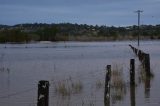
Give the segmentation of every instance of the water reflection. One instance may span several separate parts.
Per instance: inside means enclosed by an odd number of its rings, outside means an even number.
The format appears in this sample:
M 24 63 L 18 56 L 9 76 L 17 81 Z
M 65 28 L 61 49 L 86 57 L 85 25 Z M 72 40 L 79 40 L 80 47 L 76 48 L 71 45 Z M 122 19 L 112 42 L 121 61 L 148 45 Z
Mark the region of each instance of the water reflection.
M 132 106 L 136 106 L 135 95 L 135 85 L 130 85 L 130 99 L 131 103 L 130 101 L 131 105 Z
M 142 65 L 141 64 L 138 68 L 139 74 L 138 72 L 139 76 L 139 84 L 143 83 L 144 85 L 144 90 L 145 98 L 150 98 L 150 91 L 151 85 L 151 81 L 154 77 L 154 75 L 152 71 L 150 76 L 146 76 L 146 74 L 145 70 L 144 70 Z
M 105 99 L 107 100 L 104 100 L 104 106 L 110 106 L 110 97 L 108 98 Z
M 111 84 L 111 99 L 110 97 L 112 104 L 116 104 L 119 101 L 123 101 L 125 96 L 126 96 L 127 92 L 127 90 L 130 90 L 130 106 L 136 106 L 136 88 L 141 85 L 143 84 L 144 86 L 144 95 L 146 99 L 150 98 L 151 82 L 151 81 L 154 77 L 153 72 L 150 77 L 147 77 L 145 72 L 143 68 L 141 67 L 143 66 L 138 67 L 136 79 L 138 77 L 139 81 L 134 83 L 137 83 L 133 85 L 131 84 L 130 83 L 130 88 L 128 87 L 128 83 L 122 78 L 124 78 L 123 73 L 123 67 L 119 66 L 121 65 L 118 65 L 114 66 L 114 67 L 112 71 Z M 105 104 L 105 106 L 110 106 L 110 104 Z
M 150 82 L 151 78 L 149 77 L 147 78 L 146 78 L 144 83 L 145 89 L 145 98 L 150 98 L 150 90 L 151 86 Z

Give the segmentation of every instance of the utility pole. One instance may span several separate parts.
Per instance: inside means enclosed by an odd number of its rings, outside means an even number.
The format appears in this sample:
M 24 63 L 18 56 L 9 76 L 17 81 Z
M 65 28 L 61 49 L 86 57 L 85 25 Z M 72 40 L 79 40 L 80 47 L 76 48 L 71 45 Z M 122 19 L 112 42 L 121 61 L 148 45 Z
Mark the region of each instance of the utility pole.
M 138 48 L 139 46 L 140 34 L 140 14 L 144 11 L 140 10 L 136 10 L 138 11 L 134 11 L 138 14 Z

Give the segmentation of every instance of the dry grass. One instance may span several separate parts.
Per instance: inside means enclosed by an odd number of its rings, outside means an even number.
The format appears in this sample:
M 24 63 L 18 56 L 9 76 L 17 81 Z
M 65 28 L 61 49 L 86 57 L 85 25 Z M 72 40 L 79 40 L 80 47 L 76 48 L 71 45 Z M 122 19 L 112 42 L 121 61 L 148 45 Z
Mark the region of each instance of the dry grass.
M 70 89 L 66 84 L 67 83 L 62 82 L 58 83 L 59 84 L 55 87 L 55 91 L 61 95 L 64 96 L 69 96 L 71 94 L 71 90 Z
M 78 81 L 73 83 L 72 81 L 72 89 L 73 93 L 78 93 L 82 91 L 83 87 L 83 85 L 81 81 Z
M 115 64 L 117 65 L 113 65 L 113 68 L 111 74 L 111 86 L 118 88 L 123 88 L 123 87 L 125 83 L 123 77 L 123 67 L 122 66 Z
M 64 81 L 57 83 L 59 84 L 56 84 L 55 88 L 55 92 L 62 96 L 69 96 L 73 94 L 76 94 L 81 93 L 82 89 L 83 89 L 83 85 L 81 81 L 74 81 L 74 82 L 71 80 L 66 80 L 68 81 Z
M 97 80 L 96 83 L 96 88 L 98 89 L 102 88 L 104 84 L 101 80 Z
M 111 76 L 111 87 L 112 91 L 111 95 L 113 102 L 117 101 L 118 100 L 122 100 L 124 96 L 126 93 L 126 86 L 125 82 L 123 78 L 123 67 L 120 65 L 115 64 L 115 66 L 114 64 L 112 69 Z

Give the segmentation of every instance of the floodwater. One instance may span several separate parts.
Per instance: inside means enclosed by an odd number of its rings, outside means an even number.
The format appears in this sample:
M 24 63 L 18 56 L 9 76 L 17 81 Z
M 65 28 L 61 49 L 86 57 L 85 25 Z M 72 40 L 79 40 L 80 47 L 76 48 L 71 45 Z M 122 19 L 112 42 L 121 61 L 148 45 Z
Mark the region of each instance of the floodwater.
M 150 54 L 150 58 L 151 68 L 153 75 L 152 79 L 143 80 L 139 74 L 140 68 L 140 63 L 137 58 L 128 45 L 131 44 L 136 48 L 137 42 L 133 41 L 126 41 L 120 42 L 116 42 L 55 42 L 57 43 L 44 42 L 29 44 L 0 44 L 0 106 L 37 106 L 37 99 L 38 81 L 43 80 L 47 80 L 50 82 L 49 95 L 49 106 L 104 106 L 104 85 L 106 70 L 106 65 L 112 65 L 112 69 L 116 67 L 120 68 L 120 73 L 119 77 L 122 84 L 120 89 L 115 87 L 111 84 L 110 93 L 110 106 L 160 106 L 160 94 L 159 90 L 160 86 L 160 70 L 159 72 L 160 66 L 160 41 L 142 41 L 140 44 L 140 48 L 145 52 Z M 130 87 L 129 82 L 130 78 L 129 77 L 130 59 L 134 58 L 136 62 L 136 74 L 135 78 L 136 82 L 136 86 L 133 88 Z M 65 88 L 67 89 L 60 90 L 60 88 Z

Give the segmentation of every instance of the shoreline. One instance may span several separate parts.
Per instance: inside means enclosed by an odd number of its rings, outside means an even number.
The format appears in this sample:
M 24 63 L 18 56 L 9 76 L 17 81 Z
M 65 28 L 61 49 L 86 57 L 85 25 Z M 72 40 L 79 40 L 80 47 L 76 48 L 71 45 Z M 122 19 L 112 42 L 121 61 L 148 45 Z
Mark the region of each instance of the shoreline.
M 122 42 L 125 41 L 123 42 L 128 41 L 132 41 L 130 42 L 135 41 L 136 43 L 137 39 L 131 39 L 133 40 L 128 39 L 120 40 L 116 39 L 118 40 L 73 40 L 59 41 L 38 41 L 24 42 L 10 42 L 0 43 L 1 44 L 33 44 L 37 43 L 46 44 L 52 43 L 65 42 Z M 139 41 L 160 41 L 160 39 L 142 39 Z

